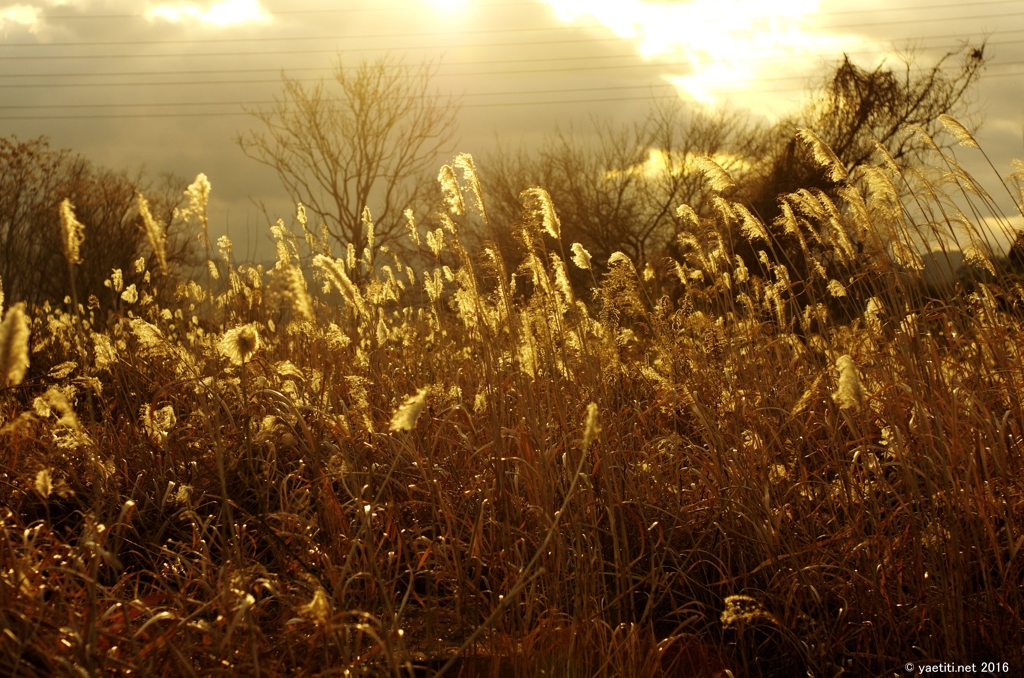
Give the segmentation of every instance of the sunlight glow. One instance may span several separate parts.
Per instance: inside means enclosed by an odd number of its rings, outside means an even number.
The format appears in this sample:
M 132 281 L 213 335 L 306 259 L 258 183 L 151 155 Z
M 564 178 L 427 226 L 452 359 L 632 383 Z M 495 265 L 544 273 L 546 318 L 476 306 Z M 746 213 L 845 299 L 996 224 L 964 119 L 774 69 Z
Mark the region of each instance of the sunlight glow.
M 818 0 L 693 0 L 689 2 L 656 3 L 639 0 L 544 0 L 563 22 L 576 22 L 592 18 L 623 38 L 636 41 L 639 54 L 654 61 L 665 59 L 687 62 L 690 72 L 684 75 L 665 74 L 685 97 L 707 104 L 713 104 L 728 95 L 742 98 L 745 91 L 767 76 L 808 74 L 824 51 L 836 54 L 861 43 L 859 38 L 824 33 L 813 29 L 819 5 Z M 780 88 L 787 86 L 800 87 L 803 81 L 780 82 Z
M 666 174 L 673 176 L 679 176 L 686 172 L 692 172 L 695 168 L 695 160 L 705 155 L 688 152 L 684 154 L 674 153 L 669 153 L 662 149 L 649 148 L 647 159 L 642 163 L 630 166 L 624 170 L 609 170 L 604 175 L 606 179 L 612 179 L 624 173 L 639 176 L 657 177 Z M 739 155 L 723 153 L 716 153 L 710 157 L 728 172 L 738 169 L 746 170 L 751 167 L 749 159 Z
M 5 30 L 11 24 L 22 26 L 26 28 L 32 33 L 36 33 L 39 29 L 42 9 L 37 7 L 33 7 L 28 5 L 17 4 L 6 7 L 0 8 L 0 30 Z
M 454 12 L 463 9 L 467 4 L 467 0 L 430 0 L 430 4 L 435 7 L 446 12 Z
M 221 0 L 210 5 L 205 9 L 191 3 L 160 4 L 146 13 L 150 20 L 160 19 L 176 23 L 189 20 L 196 20 L 201 23 L 222 26 L 238 24 L 253 21 L 266 21 L 270 19 L 270 14 L 265 11 L 257 0 Z

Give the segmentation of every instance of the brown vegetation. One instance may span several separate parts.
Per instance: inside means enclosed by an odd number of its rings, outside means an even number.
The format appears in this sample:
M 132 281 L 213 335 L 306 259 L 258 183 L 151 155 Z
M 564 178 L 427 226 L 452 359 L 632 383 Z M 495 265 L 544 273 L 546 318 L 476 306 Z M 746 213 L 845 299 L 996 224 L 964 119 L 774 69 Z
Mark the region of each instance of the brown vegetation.
M 711 176 L 712 215 L 696 217 L 683 208 L 682 259 L 647 265 L 615 252 L 589 292 L 568 282 L 568 257 L 589 266 L 585 250 L 561 239 L 557 208 L 543 190 L 528 191 L 516 235 L 523 263 L 514 277 L 493 245 L 472 256 L 461 241 L 466 228 L 489 226 L 472 160 L 462 156 L 442 174 L 446 203 L 414 241 L 428 245 L 433 266 L 414 272 L 393 252 L 374 247 L 370 219 L 366 252 L 336 259 L 328 241 L 276 225 L 277 267 L 233 266 L 226 240 L 205 281 L 178 285 L 173 303 L 160 303 L 160 276 L 139 284 L 130 302 L 114 280 L 96 307 L 32 306 L 29 372 L 0 375 L 0 505 L 0 664 L 21 675 L 142 672 L 157 675 L 416 674 L 501 670 L 503 656 L 519 676 L 889 675 L 909 661 L 1024 661 L 1024 501 L 1021 285 L 986 248 L 985 225 L 952 210 L 966 202 L 988 215 L 972 180 L 947 156 L 942 175 L 902 174 L 894 163 L 858 165 L 837 182 L 836 200 L 821 192 L 792 192 L 789 232 L 818 264 L 800 277 L 767 253 L 779 244 L 756 217 L 714 189 L 729 177 Z M 917 243 L 956 238 L 966 252 L 969 281 L 934 297 L 921 282 Z M 736 231 L 756 247 L 758 266 L 745 266 L 728 234 Z M 202 220 L 207 192 L 196 182 L 188 216 Z M 1019 171 L 1006 185 L 1021 199 Z

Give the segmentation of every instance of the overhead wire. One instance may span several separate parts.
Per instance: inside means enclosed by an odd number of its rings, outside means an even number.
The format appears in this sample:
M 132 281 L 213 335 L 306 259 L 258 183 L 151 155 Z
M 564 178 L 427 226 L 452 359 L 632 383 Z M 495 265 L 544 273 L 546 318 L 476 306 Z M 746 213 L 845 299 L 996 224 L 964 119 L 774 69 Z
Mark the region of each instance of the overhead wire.
M 188 58 L 232 56 L 304 55 L 334 53 L 340 50 L 319 48 L 317 49 L 240 51 L 233 52 L 215 51 L 163 53 L 127 53 L 56 55 L 1 55 L 0 61 L 84 59 L 165 58 L 171 57 Z M 305 37 L 306 42 L 311 39 L 360 40 L 371 40 L 437 37 L 449 40 L 456 35 L 486 35 L 549 32 L 568 32 L 585 28 L 608 28 L 602 24 L 584 26 L 567 26 L 461 31 L 430 33 L 426 32 L 354 35 L 320 38 Z M 824 26 L 818 28 L 831 30 L 922 22 L 932 20 L 917 19 L 904 21 L 895 21 L 876 24 Z M 1000 18 L 1024 16 L 1022 12 L 1005 15 L 996 15 L 981 18 Z M 965 21 L 976 17 L 950 17 L 941 21 Z M 945 38 L 955 38 L 963 35 L 963 31 L 941 37 Z M 990 35 L 1003 34 L 1014 31 L 989 31 Z M 753 28 L 735 33 L 758 33 Z M 160 42 L 140 42 L 139 44 L 153 46 Z M 442 48 L 450 45 L 436 45 L 422 49 Z M 365 51 L 365 49 L 350 48 L 342 51 Z M 939 36 L 920 36 L 921 39 L 934 39 Z M 619 40 L 639 39 L 616 37 L 610 39 Z M 0 43 L 0 47 L 13 46 Z M 483 46 L 494 46 L 494 42 Z M 90 46 L 94 43 L 82 43 Z
M 266 11 L 272 15 L 298 15 L 321 14 L 362 13 L 370 11 L 408 11 L 408 5 L 397 6 L 372 5 L 368 7 L 348 8 L 323 8 L 299 10 L 271 9 Z M 890 12 L 897 11 L 919 11 L 963 7 L 962 3 L 945 3 L 941 4 L 910 6 L 899 8 L 888 7 L 875 9 L 867 8 L 855 10 L 831 10 L 815 12 L 817 16 L 876 13 L 880 11 Z M 40 16 L 45 19 L 78 20 L 128 19 L 148 18 L 153 14 L 139 13 L 99 14 L 63 14 L 45 13 Z M 514 6 L 537 6 L 538 2 L 497 2 L 481 3 L 477 2 L 475 8 L 505 7 Z M 983 0 L 979 2 L 973 2 L 972 6 L 985 6 L 1015 4 L 1022 0 Z
M 257 52 L 192 52 L 168 54 L 30 55 L 0 56 L 0 63 L 57 60 L 254 56 L 342 53 L 367 50 L 348 49 L 264 50 Z M 42 89 L 187 86 L 192 87 L 280 83 L 280 78 L 270 79 L 199 80 L 146 82 L 1 83 L 0 89 Z M 171 75 L 219 75 L 251 73 L 286 72 L 290 69 L 252 69 L 214 69 L 167 71 L 138 71 L 81 73 L 0 74 L 0 78 L 46 78 L 159 77 Z M 595 72 L 644 68 L 659 69 L 690 66 L 690 61 L 668 62 L 664 62 L 462 72 L 438 72 L 437 76 L 466 77 L 568 72 Z M 172 107 L 253 106 L 269 105 L 276 102 L 264 101 L 185 102 L 114 104 L 0 105 L 0 110 L 29 110 Z M 245 111 L 230 112 L 146 113 L 109 113 L 94 115 L 45 116 L 0 116 L 0 120 L 49 119 L 86 119 L 122 117 L 189 117 L 245 115 Z M 636 54 L 465 61 L 444 66 L 478 66 L 529 63 L 562 63 L 627 58 L 638 58 Z M 463 97 L 515 96 L 577 92 L 622 91 L 645 88 L 674 87 L 666 83 L 646 85 L 496 92 L 463 93 Z M 260 38 L 226 38 L 220 39 L 157 41 L 120 41 L 40 44 L 34 46 L 104 46 L 146 44 L 199 44 L 209 42 L 267 41 Z M 463 104 L 463 108 L 584 103 L 598 103 L 652 99 L 647 96 L 537 101 L 477 103 Z M 578 25 L 527 29 L 502 29 L 453 32 L 464 35 L 562 31 L 582 28 Z M 540 45 L 602 40 L 619 40 L 623 38 L 586 38 L 578 40 L 549 40 L 514 43 L 483 43 L 481 47 Z M 345 37 L 344 39 L 367 39 L 429 37 L 426 33 L 393 33 Z M 852 27 L 920 23 L 920 19 L 904 21 L 826 26 L 822 28 L 833 30 Z M 976 17 L 950 17 L 926 19 L 930 21 L 947 21 L 1024 16 L 1024 12 Z M 758 78 L 756 82 L 777 82 L 807 80 L 806 76 L 786 76 L 770 78 Z M 774 92 L 805 91 L 806 87 L 788 87 L 772 89 L 744 89 L 748 92 Z M 888 8 L 889 12 L 913 9 L 963 7 L 957 3 L 909 8 Z M 973 6 L 1019 4 L 1021 0 L 994 0 L 990 2 L 973 3 Z M 934 40 L 965 37 L 963 33 L 938 36 L 919 36 L 919 40 Z M 843 15 L 873 12 L 867 9 L 822 13 L 818 15 Z M 1013 29 L 989 32 L 985 35 L 1008 35 L 1024 33 Z M 334 69 L 320 68 L 296 68 L 292 72 L 328 71 Z M 530 3 L 490 3 L 486 6 L 516 6 Z M 298 82 L 320 82 L 322 78 L 293 78 Z M 312 13 L 320 10 L 290 10 L 286 13 Z M 999 73 L 987 77 L 1007 77 L 1020 73 Z M 1019 61 L 997 64 L 1002 67 L 1023 64 Z M 878 53 L 884 50 L 866 49 L 855 53 Z M 4 47 L 31 46 L 17 43 L 0 45 Z M 1016 40 L 988 44 L 1019 44 Z M 99 18 L 115 18 L 115 15 L 90 15 Z M 407 49 L 434 49 L 424 46 Z M 272 40 L 293 40 L 289 37 Z
M 20 110 L 31 109 L 36 110 L 74 108 L 137 108 L 167 106 L 175 107 L 245 105 L 272 105 L 278 102 L 271 100 L 248 100 L 250 101 L 184 102 L 108 103 L 98 104 L 39 104 L 35 105 L 21 104 L 0 104 L 0 110 Z M 640 89 L 649 89 L 657 87 L 676 87 L 668 83 L 649 83 L 641 85 L 625 85 L 593 87 L 522 90 L 487 92 L 468 92 L 457 95 L 459 97 L 474 97 L 511 96 L 575 92 L 616 91 Z M 806 80 L 806 75 L 795 75 L 793 76 L 762 77 L 738 81 L 734 84 L 757 82 L 780 82 L 800 80 Z M 999 63 L 999 67 L 1024 65 L 1024 60 Z M 792 88 L 795 92 L 805 88 Z
M 281 72 L 290 70 L 295 72 L 314 71 L 333 71 L 333 68 L 323 67 L 290 69 L 278 67 L 279 68 L 195 69 L 168 71 L 134 71 L 98 72 L 46 73 L 0 73 L 0 78 L 114 77 L 182 75 L 261 73 Z M 542 57 L 522 59 L 501 59 L 452 62 L 443 65 L 447 67 L 456 66 L 471 66 L 513 63 L 585 61 L 618 58 L 641 58 L 636 53 L 625 54 L 554 57 Z M 765 61 L 765 57 L 739 57 L 730 60 L 737 63 L 754 62 L 761 63 Z M 868 48 L 860 50 L 848 50 L 845 54 L 875 54 L 884 50 Z M 653 67 L 664 66 L 687 65 L 688 62 L 665 62 L 653 61 L 647 64 Z M 1024 33 L 1024 29 L 993 32 L 989 35 L 1007 35 Z M 1016 40 L 989 42 L 988 46 L 1019 44 Z M 933 46 L 932 49 L 955 49 L 957 45 Z M 468 75 L 463 73 L 438 73 L 438 75 L 455 76 Z M 963 33 L 956 36 L 935 36 L 935 38 L 966 37 Z M 91 86 L 91 83 L 74 83 L 69 86 Z M 215 56 L 238 56 L 238 53 L 224 53 Z M 191 81 L 187 84 L 204 84 L 204 81 Z M 31 87 L 45 87 L 49 85 L 38 84 Z M 0 65 L 8 58 L 0 57 Z M 105 56 L 103 58 L 115 58 L 115 55 Z M 249 56 L 257 53 L 240 53 Z M 154 56 L 178 56 L 176 55 L 150 55 Z M 60 57 L 70 59 L 77 59 L 77 57 Z M 94 83 L 102 86 L 108 83 Z M 56 84 L 52 86 L 66 86 L 63 84 Z M 164 84 L 162 83 L 141 83 L 145 84 Z M 8 85 L 8 87 L 15 87 L 20 85 Z M 345 70 L 354 71 L 355 67 Z M 607 66 L 614 69 L 619 66 Z M 263 52 L 258 55 L 273 53 Z M 224 81 L 209 81 L 215 83 Z
M 122 113 L 74 115 L 34 115 L 0 116 L 0 121 L 51 120 L 78 120 L 160 118 L 210 118 L 251 116 L 252 112 L 244 109 L 236 111 L 144 113 Z M 639 101 L 671 101 L 678 100 L 678 96 L 632 96 L 628 97 L 611 97 L 580 99 L 539 100 L 462 104 L 461 108 L 470 109 L 504 107 L 606 103 L 621 103 Z M 792 93 L 804 91 L 807 88 L 782 87 L 780 88 L 767 88 L 745 89 L 747 94 Z M 988 77 L 994 78 L 1009 76 L 1024 76 L 1024 71 L 1009 73 L 994 74 Z M 239 102 L 239 105 L 260 105 L 261 102 Z
M 208 44 L 257 42 L 262 43 L 325 40 L 379 39 L 389 37 L 407 38 L 412 37 L 422 37 L 424 33 L 405 33 L 399 34 L 342 35 L 308 36 L 272 36 L 225 38 L 180 39 L 113 41 L 70 41 L 41 43 L 37 42 L 0 43 L 0 48 L 40 48 L 114 46 L 147 46 L 181 44 Z M 615 41 L 624 39 L 618 36 L 601 38 L 592 37 L 568 40 L 543 41 L 552 44 L 576 42 Z M 896 8 L 886 8 L 887 13 L 915 10 L 913 11 L 951 7 L 962 7 L 962 4 Z M 827 13 L 819 13 L 814 16 L 823 16 L 856 13 L 875 13 L 879 10 L 850 10 Z M 1021 4 L 1024 0 L 995 0 L 991 2 L 971 3 L 975 7 L 983 5 L 1004 4 Z M 555 27 L 559 30 L 568 30 L 592 27 L 606 28 L 602 23 L 589 26 L 569 26 Z M 404 50 L 436 49 L 438 45 L 420 46 L 402 45 Z M 495 46 L 493 42 L 458 45 L 462 47 L 486 47 Z M 535 41 L 515 43 L 500 43 L 504 45 L 533 45 Z M 450 32 L 436 34 L 442 37 L 450 37 Z M 950 21 L 974 17 L 951 17 Z M 957 37 L 961 34 L 934 37 L 949 38 Z M 358 47 L 340 51 L 359 51 Z M 522 3 L 502 3 L 509 5 Z M 372 7 L 365 10 L 376 9 Z

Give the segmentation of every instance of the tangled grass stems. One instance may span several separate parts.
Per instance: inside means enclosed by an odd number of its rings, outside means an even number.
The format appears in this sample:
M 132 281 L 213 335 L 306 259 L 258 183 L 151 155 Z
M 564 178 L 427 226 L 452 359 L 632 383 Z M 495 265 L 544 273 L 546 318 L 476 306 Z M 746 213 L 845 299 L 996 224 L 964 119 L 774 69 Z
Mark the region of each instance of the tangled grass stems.
M 571 286 L 554 203 L 538 190 L 526 194 L 518 255 L 487 244 L 475 259 L 460 238 L 479 216 L 490 229 L 471 158 L 460 156 L 443 176 L 448 204 L 422 247 L 429 269 L 410 273 L 402 254 L 375 248 L 338 258 L 304 229 L 305 241 L 275 225 L 279 264 L 270 271 L 224 259 L 203 286 L 157 278 L 139 285 L 136 304 L 83 309 L 80 325 L 66 309 L 8 307 L 2 324 L 4 378 L 18 387 L 0 390 L 1 529 L 0 662 L 26 674 L 128 671 L 184 675 L 348 672 L 400 676 L 467 672 L 475 656 L 496 674 L 505 660 L 520 676 L 551 669 L 569 675 L 881 675 L 903 662 L 1002 657 L 1018 662 L 1024 653 L 1020 576 L 1024 565 L 1022 277 L 1013 260 L 981 250 L 988 265 L 966 266 L 955 279 L 929 286 L 912 247 L 933 236 L 946 254 L 983 241 L 989 200 L 921 171 L 885 179 L 878 167 L 853 168 L 832 194 L 799 192 L 784 196 L 790 212 L 776 224 L 762 224 L 720 196 L 713 215 L 680 208 L 684 261 L 633 262 L 619 254 L 603 274 L 578 242 L 569 247 L 576 266 L 589 269 L 597 296 L 590 299 Z M 205 219 L 206 177 L 189 188 L 196 219 Z M 91 396 L 97 416 L 80 422 L 74 412 Z M 470 215 L 457 169 L 478 208 Z M 545 249 L 544 237 L 559 239 L 559 255 Z

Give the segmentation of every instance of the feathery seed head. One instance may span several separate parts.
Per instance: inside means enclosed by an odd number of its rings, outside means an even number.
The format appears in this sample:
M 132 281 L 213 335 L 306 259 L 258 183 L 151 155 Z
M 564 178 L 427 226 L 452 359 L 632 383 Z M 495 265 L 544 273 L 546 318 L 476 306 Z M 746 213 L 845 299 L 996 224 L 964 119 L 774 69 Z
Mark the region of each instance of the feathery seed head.
M 571 249 L 573 256 L 573 263 L 578 267 L 585 270 L 591 270 L 591 254 L 578 242 L 572 244 Z
M 866 393 L 861 381 L 860 374 L 856 364 L 850 355 L 841 355 L 836 362 L 836 367 L 839 372 L 839 381 L 837 390 L 831 395 L 841 409 L 850 409 L 859 410 Z
M 345 272 L 344 267 L 340 260 L 335 260 L 324 255 L 319 254 L 314 257 L 313 263 L 327 274 L 328 279 L 331 280 L 349 304 L 360 314 L 364 312 L 364 302 L 360 292 Z
M 866 327 L 872 331 L 876 336 L 881 334 L 882 330 L 882 323 L 879 317 L 885 311 L 885 307 L 878 297 L 870 297 L 867 302 L 864 314 L 865 322 Z
M 628 265 L 630 268 L 634 268 L 632 262 L 627 255 L 620 251 L 616 251 L 609 257 L 608 266 L 610 267 L 620 263 Z
M 391 420 L 389 427 L 389 431 L 410 431 L 415 425 L 426 403 L 427 389 L 422 387 L 415 394 L 408 397 L 405 401 L 395 412 Z
M 583 441 L 583 450 L 587 451 L 592 443 L 597 437 L 601 430 L 599 426 L 598 411 L 598 407 L 596 403 L 591 402 L 588 406 Z
M 139 212 L 142 219 L 144 228 L 152 250 L 156 258 L 162 274 L 167 275 L 167 264 L 165 247 L 166 243 L 165 225 L 152 215 L 148 202 L 141 192 L 137 192 L 137 200 Z
M 426 238 L 428 246 L 435 257 L 439 257 L 441 252 L 444 248 L 444 234 L 443 229 L 439 228 L 434 231 L 428 231 Z
M 693 227 L 699 225 L 699 218 L 698 216 L 692 207 L 686 204 L 681 204 L 676 209 L 675 214 L 680 220 L 684 221 L 686 225 Z
M 138 294 L 137 289 L 134 283 L 125 288 L 121 295 L 120 294 L 122 300 L 129 304 L 134 304 L 138 299 Z
M 51 475 L 49 469 L 41 469 L 36 475 L 34 483 L 34 487 L 37 493 L 44 499 L 48 498 L 52 491 L 53 487 Z
M 455 157 L 453 164 L 455 168 L 461 169 L 463 173 L 463 180 L 469 184 L 470 189 L 474 196 L 477 208 L 482 217 L 486 220 L 486 215 L 480 181 L 478 175 L 472 156 L 467 153 L 461 153 Z
M 737 202 L 733 207 L 735 212 L 738 212 L 742 219 L 741 233 L 749 240 L 759 239 L 765 242 L 770 240 L 769 234 L 761 220 L 752 214 L 747 208 Z
M 84 225 L 76 219 L 74 207 L 66 197 L 60 204 L 60 213 L 65 257 L 70 264 L 78 264 L 82 262 L 80 255 L 80 248 L 84 241 Z
M 254 325 L 249 324 L 236 327 L 225 332 L 218 344 L 219 351 L 235 365 L 241 365 L 248 361 L 255 353 L 260 345 L 259 335 Z
M 704 177 L 712 191 L 716 193 L 721 193 L 732 188 L 736 185 L 732 178 L 718 163 L 708 156 L 700 156 L 693 159 L 693 162 L 697 169 L 703 173 Z
M 29 348 L 28 343 L 30 331 L 28 317 L 24 312 L 25 302 L 21 302 L 9 308 L 0 326 L 0 384 L 15 385 L 20 384 L 29 366 Z
M 973 267 L 985 270 L 994 276 L 997 274 L 992 263 L 983 251 L 977 246 L 971 245 L 964 248 L 962 252 L 965 261 Z
M 285 267 L 284 272 L 287 285 L 287 296 L 291 303 L 293 312 L 302 319 L 309 321 L 314 318 L 312 302 L 307 289 L 305 278 L 300 268 L 294 265 Z
M 547 190 L 541 187 L 532 187 L 523 192 L 520 197 L 526 207 L 535 217 L 539 217 L 542 229 L 556 239 L 560 239 L 561 224 L 554 207 L 553 202 Z
M 814 160 L 821 166 L 827 170 L 827 175 L 830 180 L 836 182 L 844 180 L 848 174 L 846 168 L 830 147 L 812 130 L 805 128 L 800 128 L 797 133 L 798 137 L 810 147 Z
M 205 174 L 199 173 L 194 182 L 187 187 L 184 192 L 188 199 L 189 205 L 181 214 L 182 218 L 187 218 L 191 216 L 197 216 L 200 220 L 201 224 L 205 231 L 207 224 L 207 220 L 206 211 L 211 189 L 211 186 Z
M 438 174 L 438 178 L 443 194 L 445 202 L 451 214 L 462 217 L 465 213 L 465 205 L 461 188 L 458 183 L 455 173 L 452 167 L 446 164 L 442 166 Z
M 318 624 L 324 624 L 331 615 L 331 602 L 326 592 L 322 587 L 318 587 L 312 599 L 309 603 L 298 608 L 299 613 L 310 618 Z
M 948 115 L 944 114 L 939 116 L 939 120 L 944 126 L 949 133 L 957 139 L 959 145 L 978 149 L 980 147 L 971 133 L 959 121 Z
M 33 408 L 37 415 L 46 417 L 55 412 L 58 416 L 58 424 L 67 427 L 77 434 L 82 434 L 81 426 L 72 406 L 65 394 L 55 387 L 51 387 L 41 396 L 35 399 L 33 403 Z
M 418 248 L 420 244 L 420 240 L 417 227 L 415 221 L 414 212 L 409 208 L 404 209 L 404 215 L 407 221 L 406 226 L 410 233 L 411 238 Z
M 110 280 L 104 281 L 105 286 L 111 288 L 115 292 L 119 293 L 124 289 L 123 280 L 123 274 L 121 269 L 113 269 Z
M 367 237 L 367 246 L 372 255 L 375 239 L 375 229 L 371 214 L 368 207 L 364 207 L 361 216 L 362 223 L 366 229 Z
M 838 298 L 847 296 L 846 289 L 840 281 L 833 279 L 827 283 L 827 290 L 833 297 Z
M 222 259 L 227 263 L 230 263 L 230 259 L 233 249 L 232 241 L 230 239 L 226 234 L 218 238 L 217 243 L 217 247 Z
M 724 627 L 745 626 L 758 626 L 762 625 L 779 626 L 779 620 L 769 612 L 754 598 L 744 595 L 732 595 L 725 598 L 725 608 L 721 615 L 721 622 Z

